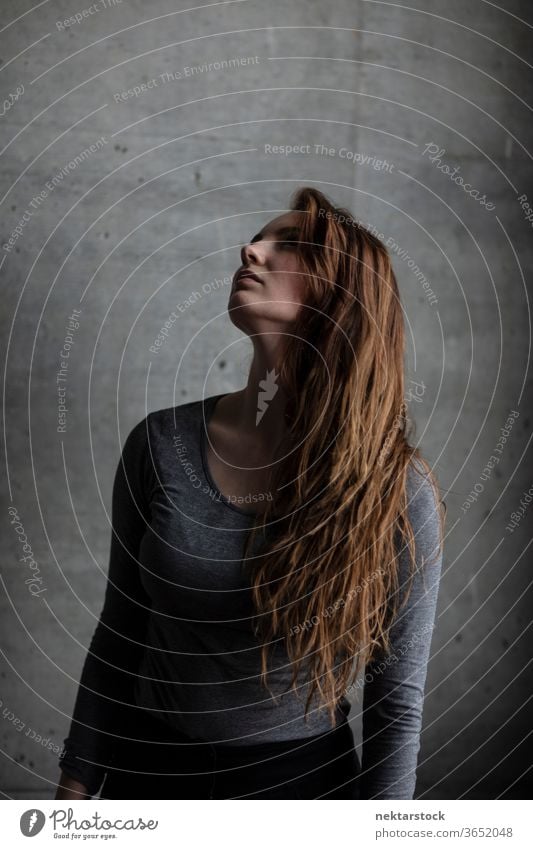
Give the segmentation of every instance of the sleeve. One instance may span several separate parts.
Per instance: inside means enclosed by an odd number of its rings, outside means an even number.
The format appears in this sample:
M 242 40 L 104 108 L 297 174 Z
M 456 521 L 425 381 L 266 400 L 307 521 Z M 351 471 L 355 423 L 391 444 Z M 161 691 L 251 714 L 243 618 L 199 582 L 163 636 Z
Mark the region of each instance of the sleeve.
M 114 735 L 120 732 L 120 713 L 133 703 L 135 677 L 142 654 L 151 600 L 142 585 L 138 560 L 139 546 L 149 520 L 148 491 L 148 416 L 133 428 L 126 440 L 115 474 L 112 493 L 111 541 L 107 582 L 103 607 L 84 663 L 69 732 L 59 759 L 60 768 L 68 775 L 86 785 L 91 796 L 95 795 L 101 787 L 114 747 Z
M 439 547 L 440 523 L 437 501 L 430 480 L 417 474 L 410 487 L 408 475 L 408 508 L 415 538 L 416 571 L 407 603 L 400 611 L 389 632 L 391 647 L 389 654 L 382 654 L 365 667 L 365 681 L 363 699 L 363 740 L 361 772 L 361 799 L 412 799 L 415 789 L 426 677 L 442 567 L 442 551 Z M 399 581 L 401 594 L 409 572 L 408 549 L 406 545 L 399 555 Z

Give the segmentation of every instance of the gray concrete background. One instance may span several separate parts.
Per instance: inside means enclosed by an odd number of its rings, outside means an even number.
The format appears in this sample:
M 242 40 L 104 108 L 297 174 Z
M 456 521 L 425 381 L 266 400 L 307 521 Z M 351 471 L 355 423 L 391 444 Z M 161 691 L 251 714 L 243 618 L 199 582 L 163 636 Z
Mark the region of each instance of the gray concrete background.
M 179 13 L 192 4 L 123 0 L 91 13 L 83 2 L 3 2 L 1 39 L 2 133 L 2 339 L 4 366 L 3 521 L 0 787 L 4 798 L 52 798 L 58 776 L 57 753 L 67 732 L 81 668 L 103 601 L 110 535 L 109 514 L 112 479 L 121 444 L 132 426 L 151 410 L 242 387 L 252 347 L 226 318 L 229 281 L 239 263 L 239 246 L 267 221 L 287 208 L 289 195 L 299 185 L 312 183 L 399 246 L 393 254 L 408 322 L 407 377 L 425 384 L 421 400 L 410 405 L 420 444 L 437 472 L 448 510 L 444 571 L 427 684 L 417 796 L 426 799 L 525 798 L 530 758 L 530 643 L 530 536 L 531 432 L 530 312 L 526 287 L 531 268 L 532 230 L 520 201 L 533 205 L 531 154 L 531 4 L 427 1 L 420 10 L 382 2 L 229 2 Z M 58 433 L 57 382 L 68 319 L 74 309 L 82 310 L 68 359 L 66 433 Z M 16 508 L 40 573 L 35 596 L 26 582 L 30 575 L 8 508 Z M 430 146 L 494 208 L 487 208 L 429 160 Z M 484 472 L 511 410 L 518 412 L 497 466 Z M 184 310 L 156 355 L 148 350 L 178 302 Z M 268 145 L 310 145 L 310 154 L 275 155 Z M 197 67 L 238 57 L 239 67 Z M 513 512 L 521 518 L 515 530 L 506 529 Z M 333 149 L 333 155 L 316 154 L 314 144 Z M 438 300 L 429 303 L 422 274 Z M 462 506 L 476 486 L 478 491 L 468 510 Z M 81 22 L 60 23 L 78 12 Z M 357 704 L 353 722 L 360 742 Z

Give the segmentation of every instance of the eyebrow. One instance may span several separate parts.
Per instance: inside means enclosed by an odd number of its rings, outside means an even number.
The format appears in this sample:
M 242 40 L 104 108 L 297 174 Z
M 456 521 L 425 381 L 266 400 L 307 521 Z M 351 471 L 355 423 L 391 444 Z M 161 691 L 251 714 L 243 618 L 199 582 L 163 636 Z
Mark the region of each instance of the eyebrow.
M 299 231 L 297 227 L 291 226 L 282 226 L 271 232 L 278 235 L 278 236 L 291 237 L 299 235 Z M 265 237 L 263 231 L 260 232 L 254 235 L 250 241 L 252 243 Z

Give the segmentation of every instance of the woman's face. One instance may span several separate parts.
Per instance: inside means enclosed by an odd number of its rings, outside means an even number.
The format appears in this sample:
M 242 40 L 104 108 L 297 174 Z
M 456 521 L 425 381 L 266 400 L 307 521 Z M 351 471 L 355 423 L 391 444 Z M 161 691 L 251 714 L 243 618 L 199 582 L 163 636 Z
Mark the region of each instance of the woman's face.
M 234 276 L 228 304 L 231 321 L 249 335 L 263 331 L 287 330 L 293 323 L 306 296 L 307 280 L 297 256 L 295 246 L 288 240 L 298 241 L 302 212 L 289 212 L 272 220 L 241 249 L 241 265 Z M 260 279 L 249 278 L 238 279 L 238 275 L 244 270 L 254 274 Z

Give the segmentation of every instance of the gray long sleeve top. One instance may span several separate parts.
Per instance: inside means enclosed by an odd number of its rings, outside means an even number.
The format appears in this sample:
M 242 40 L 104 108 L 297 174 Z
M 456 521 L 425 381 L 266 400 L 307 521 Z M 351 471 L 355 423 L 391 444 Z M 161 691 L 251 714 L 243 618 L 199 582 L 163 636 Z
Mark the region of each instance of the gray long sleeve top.
M 308 684 L 304 678 L 297 697 L 289 688 L 291 668 L 281 640 L 275 647 L 268 684 L 279 698 L 275 703 L 259 682 L 260 648 L 251 626 L 251 596 L 240 569 L 244 539 L 254 520 L 249 503 L 241 507 L 218 492 L 206 460 L 206 424 L 219 394 L 208 398 L 149 413 L 129 432 L 116 470 L 112 498 L 112 532 L 107 585 L 103 608 L 84 663 L 68 737 L 58 763 L 65 773 L 85 784 L 91 796 L 101 787 L 115 739 L 121 735 L 121 711 L 126 706 L 139 706 L 169 725 L 169 740 L 174 727 L 196 739 L 236 745 L 302 738 L 331 729 L 327 711 L 318 711 L 316 693 L 306 722 L 303 716 Z M 409 513 L 415 534 L 417 566 L 432 556 L 432 566 L 417 572 L 407 604 L 391 628 L 392 652 L 365 667 L 363 703 L 362 798 L 410 799 L 414 795 L 426 675 L 441 572 L 441 556 L 435 557 L 438 541 L 437 503 L 430 482 L 411 464 L 408 476 Z M 407 549 L 400 553 L 400 588 L 405 586 L 408 564 Z M 352 704 L 345 696 L 338 703 L 339 720 L 348 714 Z

